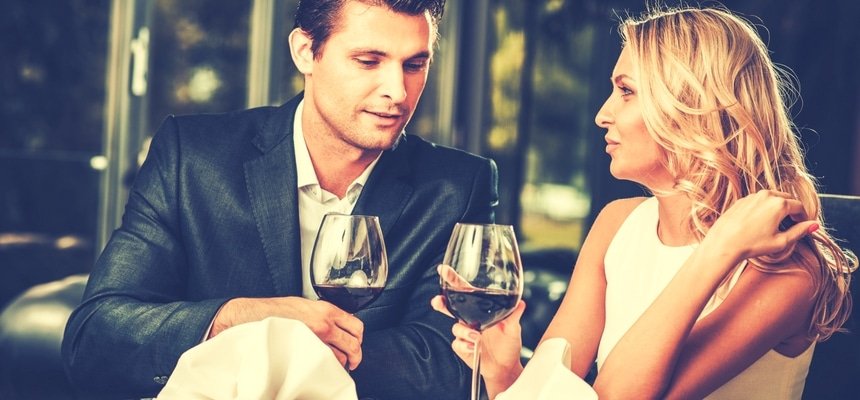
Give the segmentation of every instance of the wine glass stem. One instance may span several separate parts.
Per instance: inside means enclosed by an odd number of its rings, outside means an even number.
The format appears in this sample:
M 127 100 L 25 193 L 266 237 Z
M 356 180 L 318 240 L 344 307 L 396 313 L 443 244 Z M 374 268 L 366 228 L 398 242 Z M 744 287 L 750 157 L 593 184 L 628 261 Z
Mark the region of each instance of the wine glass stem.
M 480 369 L 480 358 L 481 348 L 480 337 L 475 340 L 474 346 L 473 359 L 472 384 L 471 395 L 471 400 L 480 400 L 480 385 L 481 379 L 479 371 Z

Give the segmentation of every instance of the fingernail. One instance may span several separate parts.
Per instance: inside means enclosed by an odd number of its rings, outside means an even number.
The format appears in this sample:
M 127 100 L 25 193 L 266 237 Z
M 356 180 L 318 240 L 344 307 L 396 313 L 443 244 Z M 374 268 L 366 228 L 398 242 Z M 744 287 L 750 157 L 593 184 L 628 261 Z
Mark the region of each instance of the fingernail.
M 473 340 L 473 341 L 478 339 L 479 337 L 477 333 L 475 332 L 470 332 L 468 336 L 469 338 Z
M 815 223 L 808 228 L 807 233 L 810 234 L 816 231 L 820 228 L 820 225 L 817 223 Z

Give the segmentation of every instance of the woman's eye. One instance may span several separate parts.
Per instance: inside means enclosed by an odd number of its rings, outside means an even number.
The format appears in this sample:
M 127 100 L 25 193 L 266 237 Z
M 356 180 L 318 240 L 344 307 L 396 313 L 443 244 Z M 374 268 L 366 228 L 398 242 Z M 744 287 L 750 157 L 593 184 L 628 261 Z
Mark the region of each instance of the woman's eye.
M 630 89 L 627 87 L 623 86 L 619 86 L 618 88 L 622 95 L 623 96 L 632 95 L 634 92 Z

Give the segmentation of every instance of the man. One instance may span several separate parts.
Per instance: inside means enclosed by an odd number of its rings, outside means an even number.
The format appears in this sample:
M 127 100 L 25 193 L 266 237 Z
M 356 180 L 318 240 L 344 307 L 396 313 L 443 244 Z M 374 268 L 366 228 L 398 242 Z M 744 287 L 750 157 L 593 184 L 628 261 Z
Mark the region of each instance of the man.
M 452 321 L 430 309 L 428 300 L 439 291 L 436 270 L 455 222 L 490 222 L 497 199 L 495 166 L 490 160 L 433 145 L 403 132 L 424 88 L 444 0 L 303 0 L 298 7 L 296 27 L 289 39 L 293 61 L 305 77 L 305 92 L 278 108 L 267 107 L 220 115 L 169 117 L 158 131 L 132 189 L 121 227 L 115 232 L 93 270 L 83 300 L 68 321 L 62 352 L 70 378 L 82 389 L 113 395 L 146 397 L 157 394 L 183 352 L 233 326 L 274 316 L 302 320 L 352 373 L 360 397 L 383 399 L 434 399 L 466 396 L 468 372 L 450 350 Z M 390 269 L 387 287 L 376 301 L 353 316 L 324 301 L 315 301 L 307 270 L 314 237 L 323 214 L 332 211 L 379 215 L 388 251 Z

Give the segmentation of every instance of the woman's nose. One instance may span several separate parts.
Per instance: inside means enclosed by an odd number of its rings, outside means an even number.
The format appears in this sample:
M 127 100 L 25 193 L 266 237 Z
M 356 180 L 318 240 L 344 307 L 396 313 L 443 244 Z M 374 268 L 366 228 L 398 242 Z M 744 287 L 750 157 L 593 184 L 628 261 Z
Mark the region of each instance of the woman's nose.
M 613 122 L 613 118 L 610 110 L 610 106 L 611 96 L 604 103 L 598 112 L 595 118 L 595 124 L 602 128 L 607 128 Z

